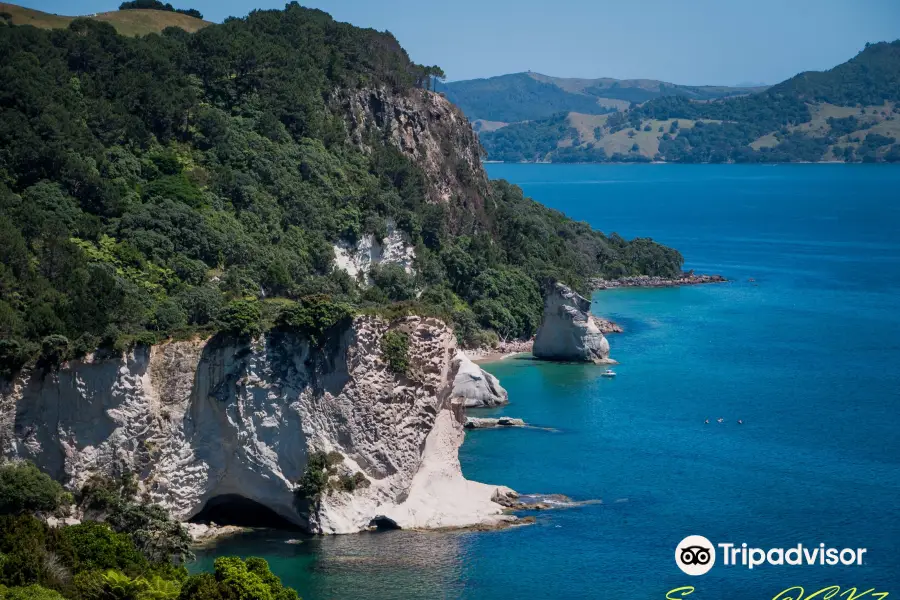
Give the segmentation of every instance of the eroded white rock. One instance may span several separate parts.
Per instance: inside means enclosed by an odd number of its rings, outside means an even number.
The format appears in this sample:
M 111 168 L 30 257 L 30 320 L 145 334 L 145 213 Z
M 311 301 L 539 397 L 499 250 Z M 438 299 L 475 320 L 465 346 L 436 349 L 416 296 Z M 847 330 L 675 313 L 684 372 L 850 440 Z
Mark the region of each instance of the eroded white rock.
M 463 400 L 465 407 L 492 407 L 508 403 L 508 393 L 500 384 L 497 378 L 484 370 L 461 351 L 453 358 L 457 369 L 453 384 L 452 396 Z
M 377 515 L 389 515 L 402 527 L 456 527 L 496 522 L 503 508 L 490 500 L 497 488 L 463 479 L 456 451 L 463 438 L 463 405 L 451 395 L 458 366 L 454 333 L 439 320 L 411 317 L 394 324 L 409 334 L 411 366 L 408 376 L 394 374 L 381 356 L 380 341 L 390 325 L 378 317 L 359 317 L 321 353 L 293 333 L 273 333 L 252 343 L 222 340 L 178 342 L 134 349 L 125 356 L 74 361 L 51 373 L 27 372 L 0 389 L 0 442 L 5 456 L 27 458 L 71 489 L 77 489 L 94 474 L 117 475 L 127 470 L 137 474 L 143 491 L 183 521 L 192 518 L 210 499 L 231 493 L 262 504 L 289 521 L 320 533 L 347 533 L 365 530 Z M 351 492 L 333 490 L 323 497 L 319 510 L 310 512 L 294 493 L 312 451 L 339 452 L 345 457 L 339 468 L 345 474 L 362 473 L 370 485 Z
M 546 360 L 563 361 L 594 362 L 600 364 L 614 362 L 609 359 L 609 344 L 590 312 L 590 301 L 561 283 L 555 283 L 545 292 L 543 320 L 536 336 L 532 351 L 535 357 Z
M 341 241 L 333 246 L 335 257 L 335 268 L 346 271 L 352 278 L 360 280 L 367 285 L 371 285 L 370 270 L 373 266 L 393 264 L 401 266 L 409 274 L 414 274 L 415 251 L 406 233 L 398 228 L 393 220 L 388 219 L 386 225 L 388 236 L 381 240 L 376 240 L 373 234 L 362 235 L 353 246 L 345 241 Z

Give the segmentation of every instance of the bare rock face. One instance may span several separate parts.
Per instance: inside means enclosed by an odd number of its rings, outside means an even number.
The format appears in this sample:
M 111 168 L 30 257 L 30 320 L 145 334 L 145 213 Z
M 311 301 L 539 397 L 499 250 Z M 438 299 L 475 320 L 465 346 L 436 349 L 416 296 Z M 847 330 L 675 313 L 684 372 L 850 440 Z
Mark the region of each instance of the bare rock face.
M 333 246 L 335 254 L 335 268 L 346 271 L 352 278 L 359 280 L 364 284 L 371 285 L 370 269 L 375 266 L 392 264 L 402 267 L 407 274 L 414 274 L 415 250 L 406 232 L 399 229 L 393 219 L 388 219 L 386 223 L 387 237 L 378 241 L 372 233 L 364 235 L 352 245 L 344 241 L 339 242 Z
M 590 362 L 605 364 L 612 362 L 609 358 L 609 344 L 594 319 L 590 314 L 590 302 L 563 284 L 555 283 L 545 292 L 543 320 L 536 336 L 532 351 L 535 357 L 544 360 Z
M 316 533 L 346 533 L 365 530 L 377 516 L 386 516 L 399 527 L 460 527 L 507 520 L 500 505 L 490 501 L 497 487 L 464 480 L 456 453 L 463 439 L 464 407 L 451 393 L 458 368 L 454 333 L 437 319 L 410 317 L 390 325 L 378 317 L 359 317 L 322 350 L 311 348 L 306 340 L 290 333 L 274 332 L 252 342 L 221 338 L 138 347 L 124 356 L 73 361 L 54 372 L 26 372 L 0 388 L 0 445 L 5 456 L 29 459 L 71 489 L 77 489 L 94 474 L 117 475 L 127 471 L 137 474 L 142 492 L 185 521 L 198 514 L 210 500 L 234 497 L 260 504 L 289 521 Z M 312 451 L 341 453 L 336 474 L 365 480 L 352 493 L 334 485 L 315 507 L 295 493 Z M 411 367 L 406 374 L 393 373 L 382 355 L 380 341 L 389 328 L 400 328 L 409 335 Z
M 508 393 L 500 384 L 497 378 L 484 370 L 472 361 L 462 352 L 458 352 L 454 359 L 456 367 L 456 375 L 453 382 L 452 397 L 461 399 L 466 408 L 479 407 L 492 407 L 508 403 Z
M 365 151 L 372 151 L 367 145 L 368 136 L 374 133 L 395 147 L 421 167 L 427 179 L 427 194 L 430 202 L 447 204 L 452 213 L 482 213 L 488 188 L 488 179 L 481 163 L 482 148 L 468 120 L 460 110 L 440 94 L 419 89 L 413 89 L 398 93 L 383 87 L 351 91 L 337 90 L 330 101 L 338 113 L 344 115 L 351 142 Z

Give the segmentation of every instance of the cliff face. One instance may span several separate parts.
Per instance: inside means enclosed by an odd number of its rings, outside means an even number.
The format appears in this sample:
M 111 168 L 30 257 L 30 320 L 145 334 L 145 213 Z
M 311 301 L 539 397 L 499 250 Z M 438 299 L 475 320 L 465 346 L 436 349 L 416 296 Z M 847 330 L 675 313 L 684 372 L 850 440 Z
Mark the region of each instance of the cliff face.
M 543 321 L 535 337 L 533 352 L 535 357 L 546 360 L 590 362 L 601 364 L 613 362 L 609 358 L 609 345 L 594 317 L 590 313 L 590 301 L 561 283 L 556 283 L 545 292 Z
M 95 474 L 117 475 L 127 470 L 139 475 L 143 492 L 184 520 L 198 514 L 210 500 L 235 495 L 267 507 L 285 519 L 316 533 L 345 533 L 363 530 L 381 516 L 404 528 L 461 526 L 507 519 L 493 500 L 498 488 L 463 479 L 456 452 L 463 439 L 463 401 L 453 394 L 455 341 L 451 330 L 438 320 L 410 317 L 392 326 L 409 333 L 411 366 L 408 377 L 391 372 L 381 353 L 380 341 L 390 325 L 376 317 L 360 317 L 322 352 L 291 333 L 274 332 L 253 342 L 214 340 L 172 343 L 138 348 L 122 357 L 73 361 L 53 373 L 27 372 L 0 390 L 0 440 L 5 456 L 27 458 L 74 490 Z M 319 510 L 311 512 L 295 491 L 312 451 L 339 452 L 344 458 L 337 471 L 348 476 L 361 472 L 370 485 L 351 492 L 333 490 L 323 496 Z
M 397 265 L 402 267 L 407 274 L 414 274 L 415 250 L 407 233 L 399 229 L 393 219 L 388 219 L 386 223 L 387 237 L 377 241 L 374 234 L 364 234 L 354 245 L 342 240 L 333 246 L 335 257 L 335 268 L 345 271 L 354 279 L 365 285 L 371 285 L 370 268 L 380 265 Z
M 488 180 L 480 161 L 483 150 L 468 120 L 458 108 L 441 95 L 421 89 L 412 89 L 400 94 L 383 87 L 355 91 L 339 90 L 331 99 L 339 114 L 343 114 L 352 143 L 368 151 L 371 137 L 388 142 L 418 164 L 424 171 L 428 184 L 428 197 L 431 202 L 447 204 L 451 210 L 478 214 L 482 211 L 488 191 Z

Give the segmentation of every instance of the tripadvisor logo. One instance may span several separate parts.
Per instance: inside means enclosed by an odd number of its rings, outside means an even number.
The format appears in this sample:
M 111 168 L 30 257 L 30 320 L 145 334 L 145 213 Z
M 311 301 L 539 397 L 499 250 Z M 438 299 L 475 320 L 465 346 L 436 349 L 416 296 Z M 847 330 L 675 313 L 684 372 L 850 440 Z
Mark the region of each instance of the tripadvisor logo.
M 676 548 L 675 555 L 675 559 L 678 566 L 684 573 L 694 576 L 705 574 L 712 568 L 716 561 L 715 549 L 712 543 L 706 537 L 695 535 L 690 535 L 682 540 Z
M 867 548 L 840 548 L 826 547 L 824 543 L 808 548 L 801 543 L 789 548 L 772 548 L 767 550 L 750 547 L 746 544 L 720 543 L 715 545 L 703 536 L 692 535 L 683 539 L 677 546 L 675 552 L 676 565 L 685 573 L 694 576 L 706 574 L 716 563 L 717 547 L 724 566 L 744 566 L 751 570 L 766 563 L 773 566 L 792 565 L 810 565 L 833 566 L 840 564 L 846 566 L 863 564 L 863 555 L 867 552 Z

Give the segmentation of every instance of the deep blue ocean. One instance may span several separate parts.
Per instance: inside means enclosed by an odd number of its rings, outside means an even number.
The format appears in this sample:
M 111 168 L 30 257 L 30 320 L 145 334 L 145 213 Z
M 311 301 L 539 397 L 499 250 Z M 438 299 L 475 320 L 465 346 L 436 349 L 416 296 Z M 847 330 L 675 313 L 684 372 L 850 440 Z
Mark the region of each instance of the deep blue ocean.
M 900 168 L 876 165 L 488 165 L 489 175 L 519 184 L 529 196 L 605 232 L 648 237 L 681 250 L 689 269 L 728 276 L 730 283 L 671 289 L 602 291 L 595 294 L 593 311 L 621 323 L 626 333 L 609 336 L 618 378 L 599 378 L 600 368 L 509 359 L 488 366 L 510 393 L 510 406 L 480 414 L 506 414 L 558 431 L 532 429 L 470 432 L 460 454 L 466 477 L 509 486 L 526 493 L 558 493 L 599 503 L 538 514 L 536 525 L 498 532 L 445 534 L 401 532 L 307 539 L 300 544 L 284 544 L 290 534 L 263 532 L 231 539 L 202 554 L 193 568 L 209 568 L 214 554 L 264 555 L 278 575 L 308 600 L 415 598 L 664 598 L 673 587 L 695 586 L 691 600 L 770 599 L 789 586 L 804 586 L 806 596 L 827 585 L 900 593 Z M 675 546 L 688 534 L 766 549 L 798 545 L 867 548 L 863 566 L 730 566 L 718 562 L 706 576 L 688 577 L 675 566 Z

